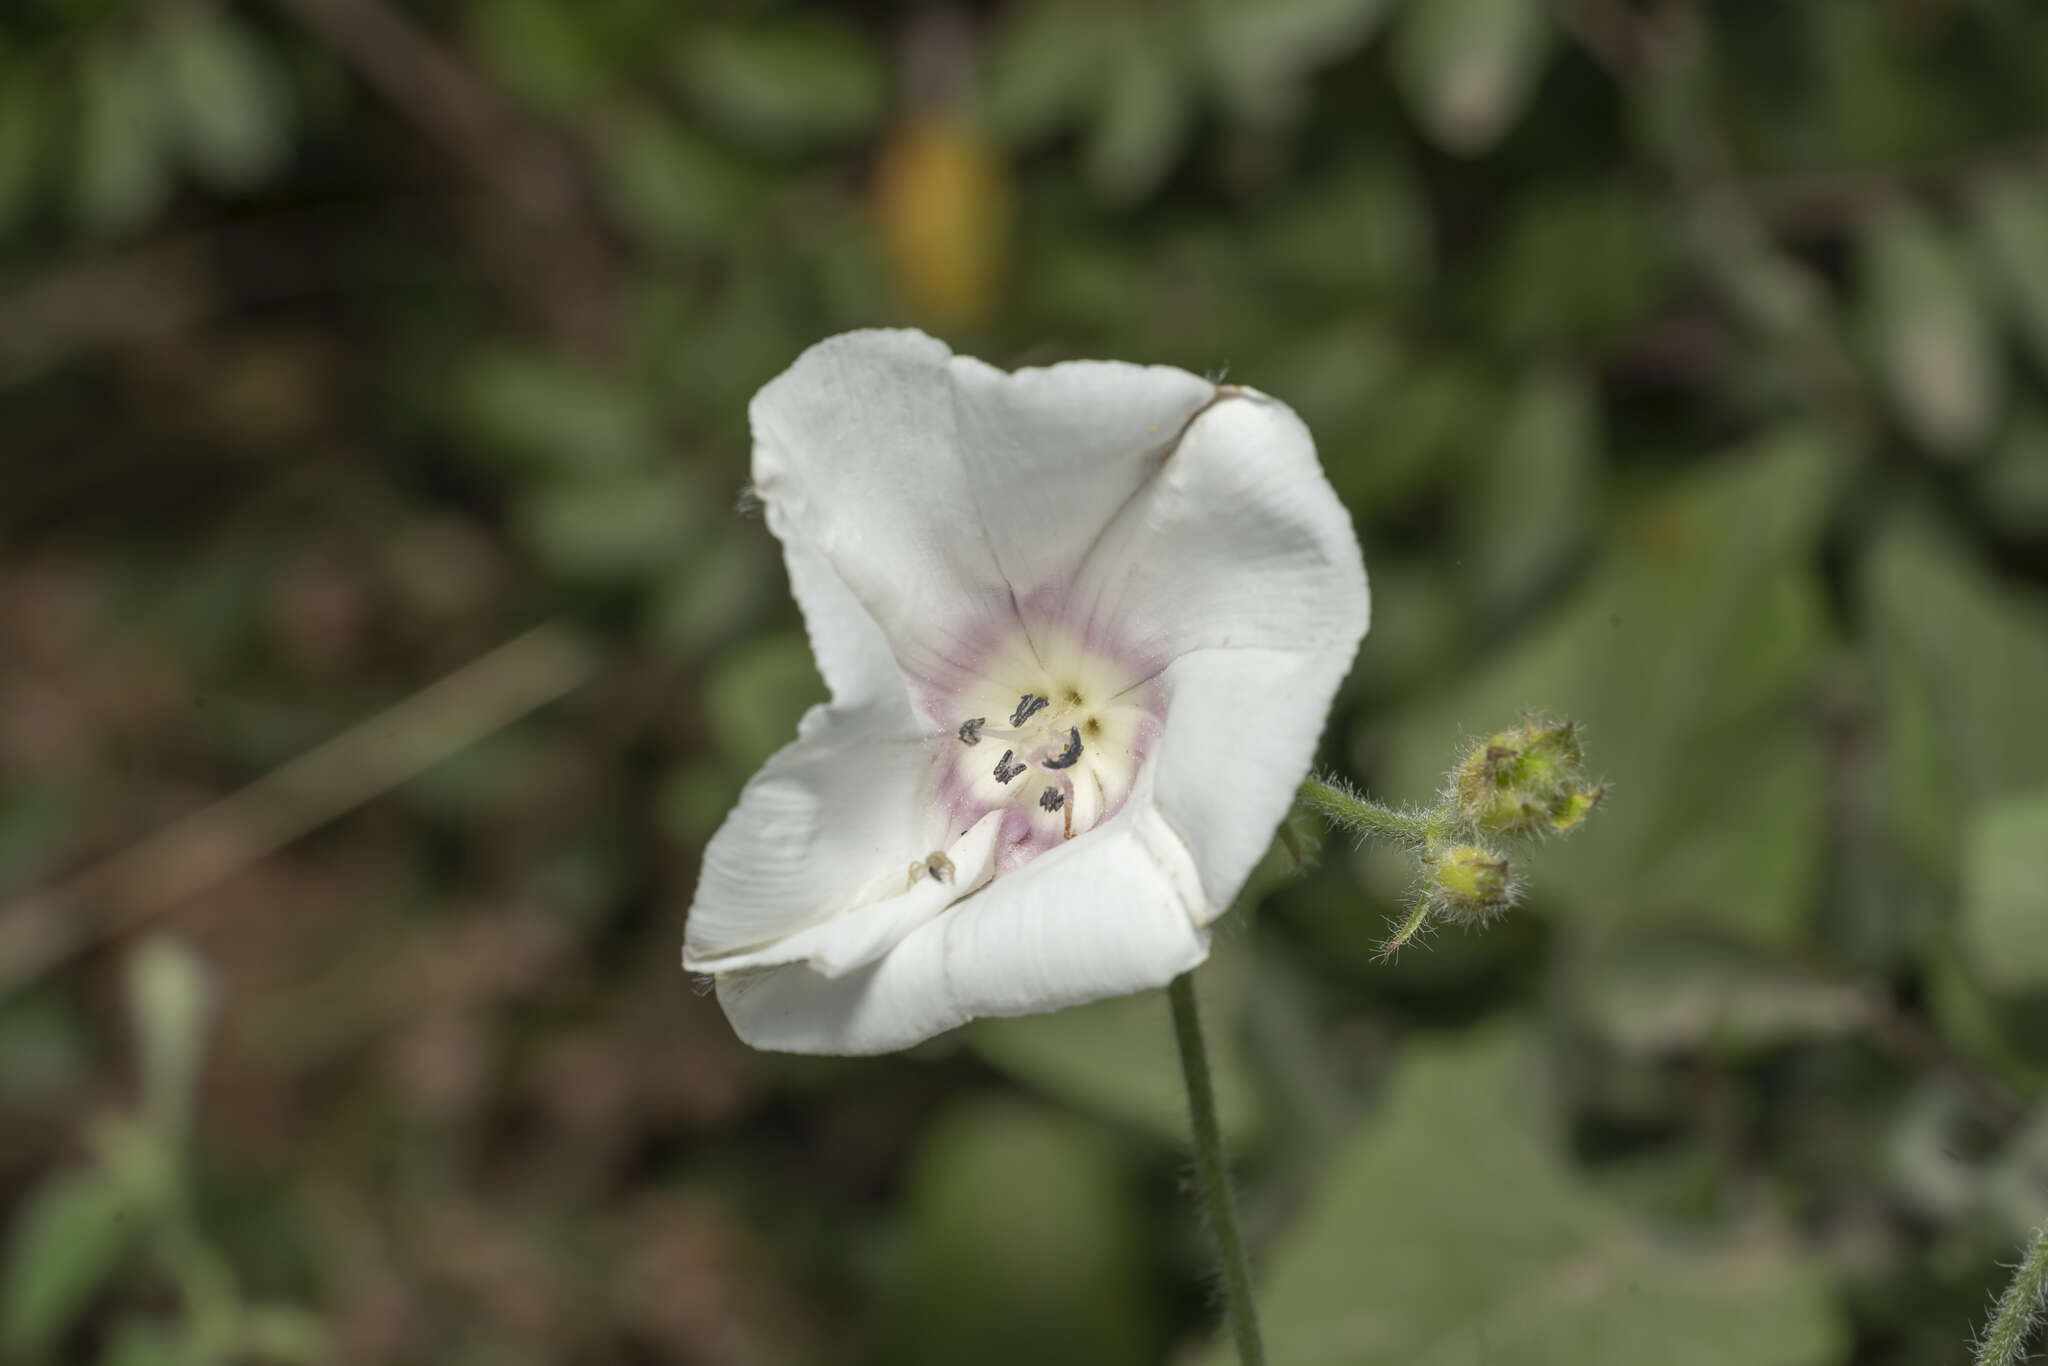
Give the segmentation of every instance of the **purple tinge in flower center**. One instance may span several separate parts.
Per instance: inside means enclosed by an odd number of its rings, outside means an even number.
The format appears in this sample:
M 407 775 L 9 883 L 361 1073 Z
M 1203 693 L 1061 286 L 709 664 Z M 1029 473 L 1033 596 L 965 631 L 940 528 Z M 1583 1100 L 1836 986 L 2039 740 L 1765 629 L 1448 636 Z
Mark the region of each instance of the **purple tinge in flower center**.
M 998 872 L 1009 871 L 1087 831 L 1114 814 L 1130 794 L 1163 722 L 1164 698 L 1157 667 L 1064 629 L 1040 628 L 1029 632 L 1014 623 L 994 639 L 975 665 L 924 697 L 925 709 L 945 735 L 938 796 L 956 836 L 992 811 L 1003 813 L 998 842 Z

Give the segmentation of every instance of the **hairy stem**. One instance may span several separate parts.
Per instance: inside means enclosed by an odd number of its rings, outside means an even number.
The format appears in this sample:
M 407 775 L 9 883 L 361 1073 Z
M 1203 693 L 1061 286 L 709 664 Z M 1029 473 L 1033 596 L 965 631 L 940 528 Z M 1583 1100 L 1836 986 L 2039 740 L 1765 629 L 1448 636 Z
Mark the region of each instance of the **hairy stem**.
M 1241 1366 L 1264 1366 L 1265 1356 L 1257 1320 L 1249 1267 L 1236 1219 L 1233 1195 L 1201 1028 L 1190 973 L 1174 978 L 1168 992 L 1190 1108 L 1198 1182 L 1223 1280 L 1229 1317 Z
M 1308 778 L 1302 785 L 1298 793 L 1301 804 L 1332 821 L 1356 832 L 1375 835 L 1408 845 L 1419 845 L 1440 833 L 1435 813 L 1417 814 L 1396 810 L 1317 778 Z
M 1403 921 L 1380 946 L 1375 955 L 1383 960 L 1392 958 L 1398 951 L 1418 935 L 1429 918 L 1431 903 L 1427 897 L 1417 894 Z
M 1975 1366 L 2016 1366 L 2023 1361 L 2026 1342 L 2048 1305 L 2048 1224 L 2035 1232 L 2031 1247 L 2012 1280 L 1998 1302 L 1993 1319 L 1980 1344 Z

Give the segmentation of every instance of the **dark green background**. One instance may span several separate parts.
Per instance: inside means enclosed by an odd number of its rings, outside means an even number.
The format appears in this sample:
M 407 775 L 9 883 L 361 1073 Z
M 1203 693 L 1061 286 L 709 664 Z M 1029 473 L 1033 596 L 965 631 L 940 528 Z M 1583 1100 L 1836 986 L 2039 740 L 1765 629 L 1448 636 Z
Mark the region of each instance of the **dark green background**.
M 1277 1363 L 1953 1363 L 2048 1195 L 2048 7 L 2016 0 L 1242 0 L 813 5 L 511 0 L 14 0 L 0 12 L 0 1189 L 13 1233 L 0 1283 L 0 1354 L 28 1362 L 338 1361 L 411 1363 L 1218 1362 L 1163 999 L 969 1028 L 898 1058 L 806 1061 L 747 1052 L 676 962 L 698 856 L 741 784 L 820 694 L 771 537 L 744 508 L 747 397 L 814 339 L 856 325 L 915 322 L 1004 365 L 1105 356 L 1229 373 L 1300 410 L 1366 546 L 1376 620 L 1327 732 L 1327 762 L 1391 800 L 1426 800 L 1464 738 L 1539 705 L 1579 719 L 1610 799 L 1585 830 L 1529 859 L 1530 903 L 1499 926 L 1373 961 L 1408 870 L 1333 842 L 1305 877 L 1269 859 L 1200 976 Z M 468 692 L 394 705 L 481 656 Z M 340 734 L 315 775 L 279 767 Z M 547 649 L 489 653 L 537 625 Z

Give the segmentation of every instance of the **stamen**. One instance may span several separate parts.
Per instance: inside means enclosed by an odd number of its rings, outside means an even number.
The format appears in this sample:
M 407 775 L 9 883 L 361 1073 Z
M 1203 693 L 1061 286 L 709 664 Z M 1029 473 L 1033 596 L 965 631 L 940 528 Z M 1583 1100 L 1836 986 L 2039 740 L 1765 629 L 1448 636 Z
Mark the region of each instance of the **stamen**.
M 1010 724 L 1014 727 L 1022 726 L 1028 719 L 1049 705 L 1049 699 L 1027 692 L 1020 698 L 1020 702 L 1010 718 Z
M 1061 770 L 1071 767 L 1079 760 L 1083 748 L 1078 728 L 1070 727 L 1068 746 L 1058 757 L 1043 761 L 1043 767 L 1052 770 Z
M 1064 804 L 1064 794 L 1059 788 L 1048 786 L 1042 793 L 1038 803 L 1040 808 L 1049 813 L 1059 811 Z
M 987 717 L 975 717 L 962 722 L 957 733 L 959 740 L 964 744 L 970 746 L 978 744 L 981 738 L 981 730 L 986 723 Z
M 993 770 L 993 775 L 999 783 L 1006 784 L 1014 778 L 1025 771 L 1026 766 L 1023 762 L 1013 762 L 1014 751 L 1006 749 Z

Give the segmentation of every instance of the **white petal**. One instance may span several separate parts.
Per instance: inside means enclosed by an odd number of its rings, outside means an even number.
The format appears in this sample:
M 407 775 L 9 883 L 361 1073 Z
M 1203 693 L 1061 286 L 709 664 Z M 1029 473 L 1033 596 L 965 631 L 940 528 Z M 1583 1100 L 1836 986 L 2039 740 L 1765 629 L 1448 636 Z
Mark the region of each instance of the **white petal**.
M 721 960 L 768 947 L 801 930 L 905 890 L 909 862 L 923 859 L 945 843 L 944 819 L 926 796 L 934 753 L 930 742 L 878 725 L 873 713 L 844 713 L 820 707 L 805 718 L 804 737 L 776 754 L 743 789 L 739 802 L 709 842 L 686 927 L 685 964 L 693 970 L 714 970 Z
M 1145 801 L 1133 800 L 1115 820 L 991 884 L 905 938 L 888 954 L 854 973 L 830 979 L 802 964 L 718 978 L 719 998 L 741 1039 L 758 1048 L 807 1053 L 864 1054 L 902 1049 L 979 1016 L 1034 1013 L 1164 985 L 1206 958 L 1209 938 L 1195 921 L 1209 916 L 1188 850 Z
M 1284 817 L 1311 762 L 1334 693 L 1351 666 L 1351 646 L 1299 654 L 1257 649 L 1209 649 L 1182 656 L 1162 676 L 1170 698 L 1167 722 L 1152 761 L 1152 779 L 1160 812 L 1193 854 L 1206 895 L 1203 923 L 1227 910 Z
M 951 368 L 959 388 L 958 439 L 998 564 L 1021 599 L 1066 586 L 1094 543 L 1177 442 L 1189 420 L 1217 395 L 1215 384 L 1180 369 L 1105 361 L 1080 361 L 1007 372 L 970 358 L 954 357 Z
M 955 394 L 948 347 L 913 330 L 844 333 L 813 346 L 754 396 L 751 406 L 754 489 L 770 511 L 770 526 L 787 545 L 808 547 L 822 557 L 885 638 L 902 670 L 916 679 L 948 676 L 982 644 L 976 632 L 984 623 L 1016 621 L 1014 601 L 993 555 L 956 437 Z M 845 605 L 825 590 L 813 590 L 806 612 L 833 613 Z M 831 667 L 864 676 L 868 661 L 848 649 Z M 792 579 L 805 577 L 805 566 L 792 562 Z M 823 631 L 828 638 L 856 632 Z
M 888 641 L 873 618 L 823 557 L 799 537 L 791 536 L 778 509 L 767 508 L 768 525 L 782 542 L 792 593 L 802 613 L 811 650 L 837 710 L 871 709 L 908 728 L 910 702 Z
M 1348 661 L 1367 625 L 1368 599 L 1363 565 L 1350 518 L 1320 470 L 1308 430 L 1286 405 L 1255 391 L 1231 388 L 1195 418 L 1158 473 L 1121 513 L 1090 556 L 1074 592 L 1070 620 L 1113 635 L 1139 654 L 1168 661 L 1195 649 L 1221 647 L 1337 652 Z
M 879 958 L 919 927 L 986 883 L 995 869 L 996 839 L 1003 813 L 990 812 L 944 851 L 950 868 L 942 878 L 921 868 L 906 874 L 907 891 L 846 909 L 772 943 L 747 951 L 713 957 L 699 957 L 686 949 L 684 965 L 687 970 L 723 973 L 802 962 L 826 977 L 840 977 Z

